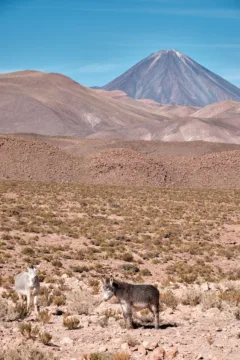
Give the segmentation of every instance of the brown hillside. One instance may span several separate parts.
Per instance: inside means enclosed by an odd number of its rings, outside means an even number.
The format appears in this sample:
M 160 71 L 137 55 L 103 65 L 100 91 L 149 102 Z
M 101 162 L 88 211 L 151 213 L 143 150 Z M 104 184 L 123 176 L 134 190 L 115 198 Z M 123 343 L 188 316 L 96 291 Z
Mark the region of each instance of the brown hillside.
M 78 152 L 71 148 L 71 139 L 52 139 L 40 137 L 36 140 L 32 137 L 7 136 L 1 135 L 0 140 L 0 179 L 23 180 L 29 179 L 34 180 L 61 182 L 75 182 L 79 183 L 143 185 L 175 187 L 208 188 L 240 188 L 240 179 L 239 175 L 240 163 L 240 150 L 231 150 L 239 147 L 226 146 L 206 144 L 206 151 L 211 152 L 206 155 L 200 155 L 198 149 L 194 157 L 190 150 L 187 157 L 177 154 L 176 144 L 169 143 L 169 149 L 165 148 L 165 155 L 156 147 L 162 143 L 156 142 L 152 149 L 146 148 L 140 151 L 136 142 L 122 142 L 118 144 L 110 141 L 109 145 L 97 141 L 93 152 L 93 140 L 83 146 L 83 150 Z M 75 152 L 75 156 L 69 154 Z M 184 153 L 186 149 L 183 144 Z
M 122 129 L 126 132 L 132 128 L 143 128 L 144 133 L 148 133 L 148 123 L 151 119 L 150 127 L 158 126 L 160 121 L 164 120 L 163 116 L 154 114 L 141 107 L 133 107 L 127 104 L 122 105 L 122 103 L 108 97 L 97 94 L 96 91 L 84 87 L 67 77 L 59 74 L 37 72 L 33 71 L 24 71 L 15 73 L 0 75 L 0 132 L 5 133 L 35 133 L 45 135 L 57 135 L 86 137 L 90 135 L 112 130 L 117 133 L 118 129 Z M 121 136 L 127 137 L 126 133 Z
M 51 136 L 66 136 L 97 139 L 148 140 L 179 141 L 191 141 L 202 140 L 212 142 L 233 143 L 240 144 L 240 112 L 231 108 L 222 114 L 220 109 L 225 108 L 225 102 L 214 105 L 214 113 L 219 114 L 218 117 L 206 117 L 209 112 L 208 107 L 201 109 L 194 107 L 163 105 L 147 100 L 137 101 L 127 96 L 124 92 L 118 91 L 107 92 L 102 90 L 88 89 L 67 77 L 59 74 L 33 71 L 25 71 L 0 75 L 0 133 L 32 133 Z

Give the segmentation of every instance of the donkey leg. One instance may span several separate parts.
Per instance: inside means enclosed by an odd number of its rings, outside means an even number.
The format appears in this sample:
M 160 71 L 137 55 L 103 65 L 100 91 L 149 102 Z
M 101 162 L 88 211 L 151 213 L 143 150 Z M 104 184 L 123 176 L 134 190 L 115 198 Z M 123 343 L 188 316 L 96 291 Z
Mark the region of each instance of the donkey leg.
M 125 327 L 127 328 L 131 328 L 133 327 L 132 320 L 132 313 L 131 306 L 127 304 L 122 304 L 122 309 L 125 323 Z
M 129 305 L 128 305 L 126 310 L 127 326 L 129 328 L 133 328 L 132 312 L 131 306 Z
M 127 317 L 126 306 L 122 305 L 121 304 L 123 316 L 125 325 L 126 328 L 127 326 Z
M 151 305 L 151 307 L 149 307 L 150 311 L 153 313 L 154 317 L 154 321 L 155 329 L 158 329 L 159 327 L 159 307 L 154 305 Z
M 27 295 L 27 311 L 31 310 L 30 309 L 30 307 L 31 297 L 29 292 Z
M 36 294 L 34 297 L 34 307 L 36 312 L 38 313 L 39 311 L 38 297 Z
M 155 329 L 158 329 L 159 327 L 159 307 L 157 306 L 158 307 L 154 307 L 153 310 L 155 322 Z
M 19 292 L 18 295 L 19 301 L 22 306 L 23 303 L 23 298 L 21 294 Z

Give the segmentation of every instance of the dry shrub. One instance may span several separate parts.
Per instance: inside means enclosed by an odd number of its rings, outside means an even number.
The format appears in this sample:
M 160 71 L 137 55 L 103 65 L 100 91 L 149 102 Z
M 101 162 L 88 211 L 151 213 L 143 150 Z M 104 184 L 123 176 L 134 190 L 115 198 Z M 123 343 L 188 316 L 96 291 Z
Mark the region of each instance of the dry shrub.
M 44 325 L 50 322 L 51 318 L 51 314 L 50 312 L 46 310 L 43 310 L 39 312 L 38 315 L 38 319 L 41 324 Z
M 240 290 L 228 290 L 230 291 L 225 291 L 221 292 L 219 296 L 223 302 L 224 301 L 227 302 L 231 305 L 238 306 L 240 303 Z
M 99 293 L 100 289 L 100 284 L 98 280 L 94 279 L 89 279 L 89 283 L 88 281 L 90 287 L 92 288 L 92 293 L 95 295 Z
M 180 280 L 184 283 L 191 284 L 195 282 L 197 280 L 198 276 L 197 272 L 195 273 L 184 273 L 180 274 Z
M 81 273 L 90 271 L 88 270 L 90 269 L 86 266 L 71 266 L 71 270 L 74 272 Z
M 21 252 L 22 252 L 22 254 L 26 255 L 30 255 L 31 256 L 35 254 L 35 252 L 33 248 L 31 247 L 24 247 Z
M 63 295 L 59 295 L 61 296 L 55 296 L 53 299 L 53 304 L 57 306 L 62 306 L 66 304 L 66 297 Z
M 39 338 L 41 342 L 45 345 L 49 345 L 51 341 L 52 337 L 53 336 L 49 333 L 45 331 L 43 333 L 42 331 L 39 335 Z
M 207 292 L 202 295 L 202 308 L 203 310 L 207 310 L 213 308 L 217 308 L 220 310 L 222 307 L 222 300 L 221 300 L 216 292 Z
M 35 340 L 37 337 L 39 333 L 39 328 L 38 326 L 34 326 L 30 323 L 23 323 L 19 325 L 19 328 L 20 332 L 25 339 L 30 339 Z
M 240 320 L 240 308 L 236 308 L 238 309 L 235 309 L 234 314 L 235 318 L 238 320 Z
M 14 317 L 14 312 L 16 315 L 15 320 L 22 320 L 26 318 L 29 314 L 29 311 L 27 309 L 27 304 L 25 303 L 17 303 L 14 309 L 13 308 L 13 313 L 11 313 Z
M 100 353 L 94 353 L 90 354 L 90 356 L 86 356 L 85 358 L 89 360 L 105 360 L 105 358 L 104 354 Z
M 225 292 L 225 291 L 240 290 L 240 282 L 238 282 L 231 280 L 226 280 L 225 278 L 225 280 L 221 282 L 219 287 L 220 287 L 221 290 Z
M 118 312 L 113 309 L 106 309 L 103 313 L 104 316 L 109 319 L 110 318 L 112 317 L 113 318 L 116 320 L 119 320 L 121 317 Z
M 58 268 L 61 268 L 63 265 L 61 261 L 59 260 L 53 260 L 52 263 L 52 265 Z
M 26 344 L 28 345 L 24 345 L 20 346 L 16 349 L 9 349 L 4 352 L 0 353 L 0 359 L 3 360 L 49 360 L 49 359 L 53 360 L 57 360 L 60 358 L 55 357 L 53 353 L 43 351 L 39 349 L 32 345 Z
M 122 253 L 121 259 L 127 262 L 132 262 L 134 259 L 132 254 L 130 253 L 124 253 L 123 255 Z
M 160 298 L 162 303 L 166 305 L 168 307 L 172 308 L 173 310 L 176 309 L 176 308 L 178 304 L 178 300 L 176 296 L 175 296 L 171 290 L 169 290 L 164 293 L 161 293 Z
M 113 360 L 130 360 L 130 354 L 126 353 L 117 353 L 113 354 Z
M 4 299 L 0 297 L 0 321 L 2 321 L 7 320 L 8 310 L 8 302 L 6 300 L 2 300 Z
M 51 305 L 53 300 L 52 291 L 49 287 L 43 286 L 41 286 L 40 290 L 39 301 L 42 306 L 49 306 Z
M 47 276 L 46 276 L 44 281 L 46 282 L 44 283 L 48 283 L 53 284 L 57 283 L 57 277 L 56 277 L 49 275 Z M 56 269 L 55 272 L 56 274 Z
M 4 291 L 2 294 L 2 298 L 9 299 L 13 301 L 15 303 L 17 303 L 18 299 L 19 299 L 17 294 L 15 290 L 11 289 L 12 290 Z
M 137 273 L 141 270 L 135 265 L 131 264 L 124 264 L 120 267 L 124 270 L 130 273 L 135 274 L 133 273 Z
M 86 315 L 91 314 L 92 311 L 98 306 L 100 302 L 99 299 L 97 299 L 90 293 L 86 291 L 76 291 L 70 294 L 69 295 L 69 300 L 70 304 L 69 307 L 70 311 L 74 312 L 80 315 Z
M 79 326 L 80 320 L 76 317 L 70 316 L 67 316 L 63 317 L 63 324 L 66 328 L 70 330 L 77 329 Z
M 189 289 L 191 290 L 187 290 L 183 295 L 181 299 L 182 304 L 185 305 L 195 306 L 201 303 L 201 292 L 195 289 Z
M 142 269 L 141 271 L 141 275 L 144 276 L 152 276 L 152 274 L 150 270 L 145 268 L 146 269 Z
M 0 320 L 5 321 L 9 321 L 22 320 L 27 317 L 28 313 L 27 309 L 26 304 L 22 304 L 18 303 L 14 306 L 6 300 L 0 298 Z
M 46 272 L 44 271 L 39 271 L 38 274 L 39 281 L 42 283 L 45 279 L 46 275 Z

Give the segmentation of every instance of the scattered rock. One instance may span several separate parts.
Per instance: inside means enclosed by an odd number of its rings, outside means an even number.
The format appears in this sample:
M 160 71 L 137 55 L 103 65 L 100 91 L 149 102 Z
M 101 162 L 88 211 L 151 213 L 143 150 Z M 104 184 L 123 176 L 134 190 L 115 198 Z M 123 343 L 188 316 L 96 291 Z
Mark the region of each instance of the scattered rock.
M 147 353 L 146 349 L 143 345 L 142 343 L 138 348 L 138 353 L 142 355 L 146 355 Z
M 148 356 L 148 360 L 163 360 L 165 359 L 165 355 L 166 353 L 164 349 L 165 348 L 159 347 L 157 347 L 157 348 L 152 351 L 154 352 L 151 352 Z
M 121 348 L 124 352 L 131 353 L 130 347 L 129 347 L 128 343 L 123 343 L 122 345 L 121 343 Z
M 73 345 L 73 340 L 71 338 L 67 337 L 64 338 L 59 342 L 63 345 Z
M 148 347 L 147 350 L 153 351 L 154 349 L 158 347 L 158 343 L 156 342 L 151 342 Z
M 171 359 L 172 359 L 176 358 L 178 354 L 178 350 L 176 349 L 172 349 L 174 350 L 171 350 L 167 352 L 166 353 L 166 358 L 170 360 Z
M 209 284 L 208 283 L 205 283 L 201 284 L 200 288 L 202 292 L 205 292 L 210 290 Z
M 143 341 L 143 343 L 142 344 L 145 349 L 147 349 L 150 343 L 147 341 Z
M 207 310 L 205 314 L 209 317 L 219 317 L 220 313 L 220 310 L 217 308 L 212 308 L 208 310 Z
M 144 341 L 142 344 L 145 349 L 152 351 L 156 348 L 157 348 L 158 344 L 158 342 L 151 342 L 151 343 L 148 341 Z
M 100 346 L 98 350 L 100 352 L 106 352 L 107 351 L 107 347 L 103 345 L 104 346 Z

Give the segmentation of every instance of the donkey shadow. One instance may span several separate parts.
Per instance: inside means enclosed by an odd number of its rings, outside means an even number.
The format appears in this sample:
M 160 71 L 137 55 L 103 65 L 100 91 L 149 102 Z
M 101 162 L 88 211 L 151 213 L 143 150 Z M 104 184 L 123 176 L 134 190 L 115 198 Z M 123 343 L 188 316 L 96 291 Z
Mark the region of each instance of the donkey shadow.
M 143 323 L 137 322 L 135 321 L 133 325 L 135 329 L 139 328 L 148 329 L 155 329 L 154 324 L 150 323 Z M 164 330 L 168 328 L 175 328 L 179 326 L 177 323 L 173 322 L 166 322 L 159 325 L 158 330 Z

